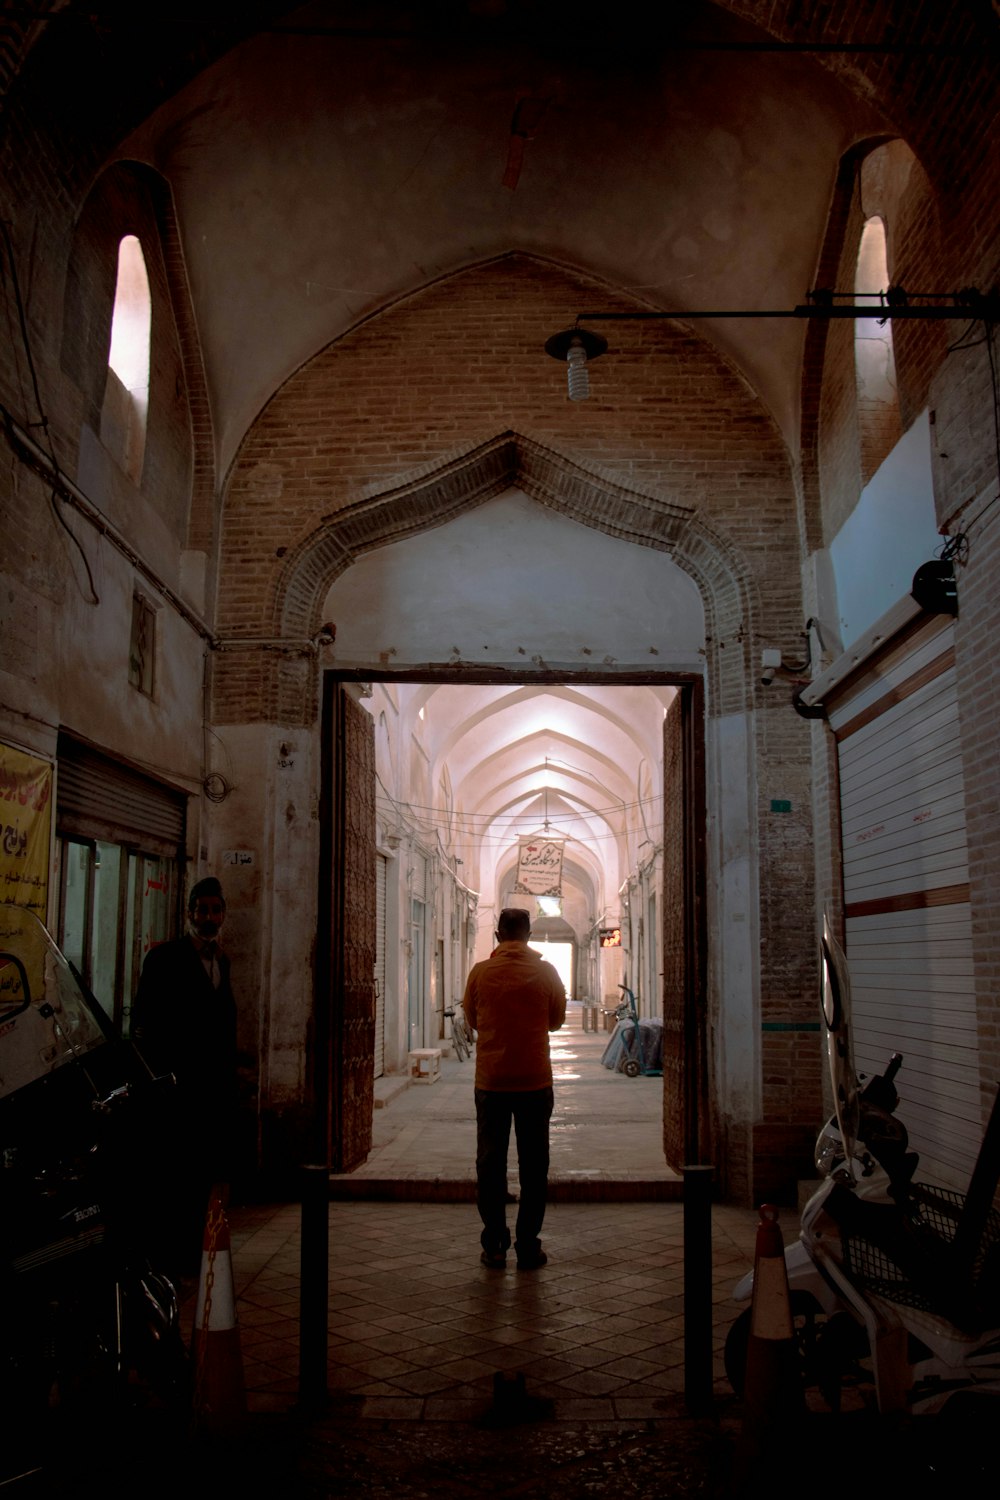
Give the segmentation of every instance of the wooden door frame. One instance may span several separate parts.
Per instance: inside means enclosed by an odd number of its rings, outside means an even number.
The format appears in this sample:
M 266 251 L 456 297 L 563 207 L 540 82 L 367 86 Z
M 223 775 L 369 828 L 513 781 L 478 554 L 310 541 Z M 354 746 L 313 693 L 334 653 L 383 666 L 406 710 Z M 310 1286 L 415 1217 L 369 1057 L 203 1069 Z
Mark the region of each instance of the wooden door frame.
M 332 874 L 337 853 L 336 798 L 344 791 L 337 779 L 342 771 L 336 751 L 338 687 L 375 681 L 426 684 L 519 686 L 528 684 L 675 687 L 681 696 L 683 773 L 685 788 L 684 821 L 685 947 L 692 960 L 685 995 L 684 1026 L 687 1055 L 694 1063 L 685 1072 L 684 1123 L 688 1163 L 709 1161 L 715 1136 L 709 1084 L 706 875 L 707 810 L 706 793 L 705 685 L 701 675 L 642 671 L 618 674 L 595 671 L 427 666 L 419 668 L 327 669 L 323 674 L 321 723 L 320 856 L 314 1025 L 315 1049 L 313 1092 L 318 1148 L 328 1150 L 338 1084 L 338 1050 L 335 1046 L 334 998 L 342 978 L 343 957 L 335 908 Z
M 709 1086 L 709 1063 L 707 997 L 708 946 L 706 901 L 707 821 L 704 705 L 704 684 L 697 678 L 682 689 L 682 745 L 685 792 L 684 821 L 685 942 L 692 959 L 688 975 L 685 1009 L 685 1045 L 693 1066 L 687 1069 L 684 1112 L 687 1164 L 707 1164 L 711 1159 L 715 1133 Z

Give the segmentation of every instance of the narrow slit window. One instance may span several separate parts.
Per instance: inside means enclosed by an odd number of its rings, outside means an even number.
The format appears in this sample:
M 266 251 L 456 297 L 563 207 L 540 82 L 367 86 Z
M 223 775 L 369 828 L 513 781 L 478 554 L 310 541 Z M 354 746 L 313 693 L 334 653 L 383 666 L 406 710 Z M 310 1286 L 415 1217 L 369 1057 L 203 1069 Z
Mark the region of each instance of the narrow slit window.
M 102 423 L 102 440 L 137 485 L 141 478 L 145 445 L 149 394 L 151 330 L 151 300 L 146 265 L 138 238 L 129 234 L 120 241 L 107 382 Z
M 863 481 L 868 482 L 900 438 L 901 434 L 891 319 L 880 322 L 877 316 L 856 319 L 855 327 L 855 355 L 860 452 Z M 881 217 L 871 217 L 865 223 L 859 247 L 855 283 L 856 294 L 887 290 L 889 283 L 885 226 Z

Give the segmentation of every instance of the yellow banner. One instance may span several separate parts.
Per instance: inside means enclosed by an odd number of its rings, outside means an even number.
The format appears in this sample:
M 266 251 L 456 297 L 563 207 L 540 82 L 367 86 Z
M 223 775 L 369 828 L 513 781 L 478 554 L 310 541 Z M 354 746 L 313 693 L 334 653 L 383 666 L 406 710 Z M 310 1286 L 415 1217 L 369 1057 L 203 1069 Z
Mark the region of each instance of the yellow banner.
M 52 764 L 0 743 L 0 901 L 25 907 L 32 911 L 44 922 L 47 914 L 47 889 L 48 883 L 53 769 Z

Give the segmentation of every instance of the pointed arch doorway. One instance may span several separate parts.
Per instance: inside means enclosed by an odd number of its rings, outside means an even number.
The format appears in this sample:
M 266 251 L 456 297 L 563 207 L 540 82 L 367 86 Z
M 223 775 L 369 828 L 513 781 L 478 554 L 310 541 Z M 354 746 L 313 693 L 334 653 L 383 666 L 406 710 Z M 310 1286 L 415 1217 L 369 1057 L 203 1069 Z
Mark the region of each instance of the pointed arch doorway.
M 337 636 L 324 692 L 324 851 L 319 906 L 319 941 L 326 952 L 316 972 L 317 1097 L 323 1098 L 332 1160 L 347 1170 L 369 1150 L 370 1114 L 363 1089 L 347 1082 L 348 1024 L 375 1013 L 372 968 L 362 982 L 364 1016 L 351 1015 L 353 977 L 343 950 L 349 889 L 358 885 L 339 849 L 339 835 L 367 794 L 350 782 L 358 767 L 340 703 L 351 683 L 645 684 L 674 687 L 677 706 L 665 722 L 669 858 L 664 863 L 659 936 L 669 1054 L 665 1138 L 672 1165 L 705 1158 L 713 1135 L 709 1061 L 706 906 L 706 700 L 743 705 L 745 652 L 719 650 L 729 640 L 741 642 L 755 605 L 739 558 L 695 511 L 597 479 L 522 436 L 507 433 L 413 483 L 334 513 L 287 558 L 274 622 L 284 636 L 312 634 L 322 625 Z M 279 697 L 294 701 L 309 681 L 301 666 L 277 664 Z M 729 955 L 720 948 L 712 972 L 723 969 Z M 713 797 L 728 796 L 715 776 Z M 374 849 L 360 861 L 374 868 Z M 733 966 L 750 957 L 738 950 Z

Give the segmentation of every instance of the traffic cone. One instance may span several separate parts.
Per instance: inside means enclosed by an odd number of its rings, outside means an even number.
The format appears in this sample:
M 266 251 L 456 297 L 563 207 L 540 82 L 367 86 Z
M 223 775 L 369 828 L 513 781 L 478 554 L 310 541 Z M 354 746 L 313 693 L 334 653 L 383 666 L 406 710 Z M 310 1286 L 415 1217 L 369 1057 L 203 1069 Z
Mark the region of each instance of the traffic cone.
M 804 1395 L 784 1255 L 783 1239 L 775 1205 L 761 1205 L 756 1241 L 752 1304 L 743 1397 L 744 1421 L 736 1455 L 736 1475 L 740 1489 L 755 1481 L 758 1461 L 773 1457 L 788 1437 L 788 1428 L 804 1414 Z
M 211 1434 L 230 1435 L 240 1430 L 246 1418 L 246 1402 L 236 1305 L 229 1229 L 219 1188 L 214 1187 L 210 1196 L 203 1244 L 203 1253 L 196 1305 L 192 1346 L 194 1369 L 194 1416 L 199 1429 Z

